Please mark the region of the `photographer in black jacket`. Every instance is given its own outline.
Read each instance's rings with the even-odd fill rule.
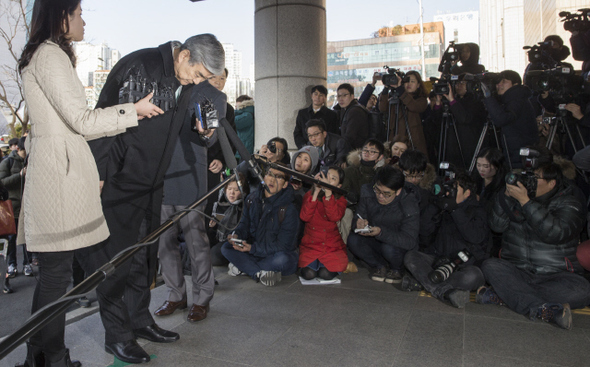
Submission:
[[[483,128],[487,113],[483,104],[475,95],[467,90],[467,81],[464,79],[466,74],[461,74],[453,89],[449,84],[449,93],[444,95],[447,101],[443,101],[443,95],[436,95],[435,105],[433,110],[434,114],[433,118],[439,125],[443,123],[444,102],[448,101],[449,105],[449,111],[454,118],[455,126],[449,126],[446,149],[445,161],[451,163],[457,167],[461,167],[465,169],[469,169],[474,154],[476,149],[479,136]],[[455,135],[455,127],[456,129],[457,135]]]
[[[520,76],[517,72],[510,70],[505,70],[500,73],[499,79],[501,80],[496,84],[497,95],[493,95],[486,85],[482,83],[482,90],[485,97],[484,102],[492,122],[496,126],[501,128],[503,137],[502,148],[510,163],[511,168],[522,168],[522,163],[519,153],[521,147],[535,145],[538,140],[538,134],[535,111],[529,99],[532,94],[531,90],[522,84],[522,80]]]
[[[571,308],[582,308],[590,302],[590,283],[579,275],[583,270],[576,256],[576,252],[585,220],[584,202],[574,196],[573,185],[564,180],[561,167],[552,161],[541,164],[534,172],[534,176],[524,182],[531,181],[526,188],[520,180],[515,185],[507,184],[505,194],[497,194],[490,223],[491,230],[503,233],[501,255],[501,259],[491,258],[485,261],[481,267],[490,288],[481,287],[476,296],[476,302],[484,304],[505,304],[515,312],[528,316],[532,319],[540,318],[544,321],[554,323],[563,328],[568,329],[572,327]],[[536,190],[531,184],[536,184]]]
[[[469,301],[470,290],[475,290],[484,284],[484,276],[478,266],[474,265],[480,263],[488,257],[489,229],[485,210],[478,201],[476,195],[476,185],[473,179],[464,173],[457,175],[454,183],[449,183],[453,189],[444,196],[434,197],[425,214],[421,216],[421,231],[425,229],[430,233],[438,232],[434,241],[421,252],[416,250],[408,252],[404,259],[404,264],[412,276],[405,275],[402,281],[402,290],[419,290],[423,287],[435,297],[441,300],[449,301],[454,307],[461,308]],[[455,259],[460,251],[467,252],[471,255],[467,262],[462,262],[448,278],[437,284],[431,280],[430,273],[437,268],[437,263],[445,263],[444,258],[451,260]]]

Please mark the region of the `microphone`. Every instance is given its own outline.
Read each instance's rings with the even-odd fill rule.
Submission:
[[[259,165],[255,162],[253,158],[251,158],[247,161],[249,165],[251,170],[254,174],[259,180],[262,186],[269,194],[271,193],[269,188],[268,187],[265,183]]]

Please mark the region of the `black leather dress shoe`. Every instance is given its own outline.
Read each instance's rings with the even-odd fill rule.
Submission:
[[[134,332],[135,336],[141,338],[154,342],[161,343],[168,343],[176,341],[180,338],[179,334],[171,331],[164,330],[155,323],[151,325],[140,329],[135,329]]]
[[[136,340],[129,340],[129,341],[114,343],[105,344],[105,348],[106,352],[115,355],[115,357],[124,362],[136,364],[141,363],[146,363],[150,361],[150,356],[137,344]]]

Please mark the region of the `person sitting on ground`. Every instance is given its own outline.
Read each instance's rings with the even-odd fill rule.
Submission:
[[[338,273],[346,270],[348,262],[346,247],[339,232],[336,224],[342,217],[346,208],[346,198],[337,194],[333,194],[331,190],[314,184],[314,188],[305,194],[300,215],[301,220],[305,222],[305,231],[300,246],[299,265],[301,269],[300,274],[304,279],[309,280],[319,277],[325,280],[333,279]],[[340,167],[332,166],[325,175],[322,171],[316,175],[317,179],[336,187],[341,187],[344,177],[344,171]]]
[[[228,274],[235,276],[244,273],[266,286],[273,286],[285,276],[295,273],[298,259],[296,238],[299,224],[299,213],[293,203],[293,189],[289,184],[290,177],[281,171],[269,168],[264,176],[264,180],[269,192],[261,187],[251,193],[246,199],[242,217],[234,233],[230,234],[221,249],[222,254],[229,260]],[[240,239],[242,242],[235,242],[234,239]]]
[[[428,207],[432,193],[434,183],[436,179],[436,172],[434,166],[427,163],[426,155],[420,151],[416,150],[406,150],[401,156],[398,166],[403,172],[406,183],[415,186],[415,190],[419,198],[419,205],[422,218]],[[420,220],[420,249],[427,247],[433,240],[432,234],[428,236],[423,229],[424,220]]]
[[[391,166],[385,166],[377,171],[372,184],[365,184],[361,190],[361,196],[356,212],[357,219],[355,229],[366,229],[367,232],[351,233],[348,238],[348,247],[352,253],[374,270],[371,274],[371,280],[390,283],[400,283],[402,279],[403,263],[405,253],[418,247],[419,223],[420,219],[419,198],[413,185],[404,185],[404,177],[401,171]]]
[[[387,161],[388,164],[393,165],[397,164],[401,156],[408,148],[409,144],[409,140],[405,137],[396,135],[391,142],[385,143],[391,146],[389,150],[391,157]]]
[[[536,190],[527,189],[520,181],[515,185],[507,184],[505,193],[496,195],[490,225],[492,230],[503,233],[501,255],[501,259],[490,258],[480,266],[490,287],[482,287],[477,291],[476,302],[483,304],[507,305],[510,309],[531,319],[539,318],[546,322],[552,322],[565,329],[570,329],[572,325],[571,308],[584,308],[590,301],[590,283],[580,275],[583,270],[576,256],[576,252],[585,220],[584,202],[574,196],[572,185],[565,180],[560,166],[553,162],[545,162],[535,169],[533,179],[536,183]]]
[[[351,230],[355,210],[361,195],[361,189],[363,185],[372,183],[377,169],[383,165],[384,146],[381,142],[375,139],[368,139],[364,144],[362,149],[350,152],[347,158],[348,165],[344,170],[344,174],[343,189],[347,191],[346,199],[349,203],[344,216],[340,221],[339,225],[340,233],[345,243],[347,243],[348,236]]]
[[[234,178],[223,188],[219,192],[219,196],[218,201],[213,205],[212,216],[219,221],[219,226],[214,220],[210,220],[209,225],[211,229],[216,227],[216,235],[217,243],[211,247],[212,266],[227,266],[228,262],[221,252],[221,247],[226,240],[228,236],[238,224],[242,213],[242,209],[243,196],[247,196],[249,192],[249,187],[244,175],[238,172],[238,179]],[[241,192],[237,181],[239,179],[242,186],[243,193]]]
[[[412,275],[405,275],[402,281],[402,289],[409,291],[425,289],[438,299],[450,302],[454,307],[462,308],[469,302],[470,292],[476,290],[485,283],[483,274],[477,265],[488,257],[488,239],[490,231],[487,222],[487,216],[485,211],[478,201],[475,193],[476,187],[474,180],[465,173],[459,173],[456,177],[452,193],[448,192],[445,196],[438,196],[433,204],[428,205],[427,213],[421,217],[421,222],[427,222],[420,227],[427,227],[430,233],[437,232],[435,241],[431,243],[422,251],[411,251],[407,253],[404,259],[405,266]],[[469,256],[468,260],[459,264],[456,270],[441,282],[433,282],[429,274],[439,266],[456,260],[460,251]]]

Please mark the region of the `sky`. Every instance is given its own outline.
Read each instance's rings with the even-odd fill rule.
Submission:
[[[221,42],[234,44],[235,49],[243,53],[243,75],[249,75],[250,63],[254,63],[254,0],[207,0],[193,3],[188,0],[82,0],[83,17],[86,22],[85,41],[92,43],[106,42],[112,48],[118,49],[122,56],[135,50],[148,47],[154,47],[170,40],[183,41],[190,36],[202,33],[214,33]],[[419,23],[419,0],[326,0],[327,18],[327,41],[335,41],[368,38],[382,26]],[[479,10],[479,0],[423,0],[424,22],[431,22],[436,14]]]

